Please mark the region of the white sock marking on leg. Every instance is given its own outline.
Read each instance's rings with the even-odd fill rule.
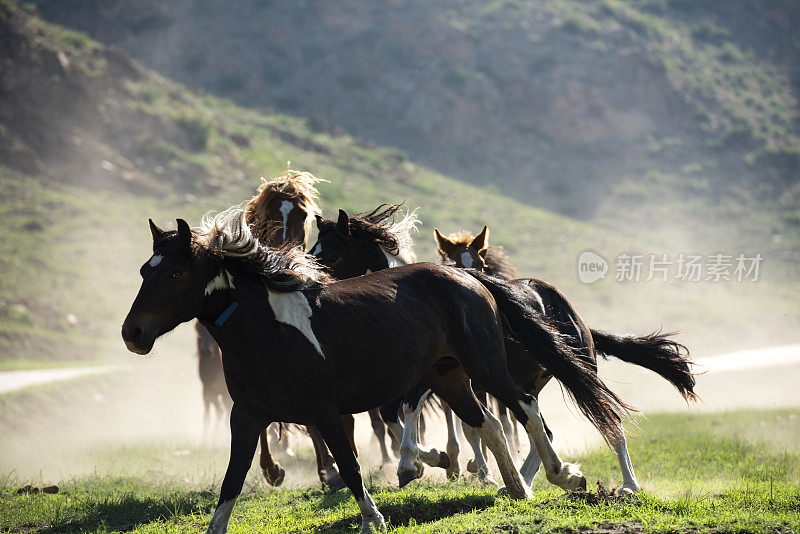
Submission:
[[[227,527],[236,499],[234,498],[229,500],[225,501],[218,505],[210,521],[206,534],[225,534],[227,531]]]

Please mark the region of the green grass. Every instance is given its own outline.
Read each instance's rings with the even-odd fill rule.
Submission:
[[[799,532],[800,524],[800,410],[783,410],[699,415],[655,415],[641,422],[638,438],[630,440],[631,455],[644,491],[634,498],[619,499],[565,494],[537,476],[531,501],[511,501],[494,490],[464,481],[443,483],[419,482],[399,491],[383,474],[367,473],[368,486],[393,532],[564,532],[597,527],[618,528],[622,525],[642,532]],[[176,456],[175,445],[142,444],[88,452],[97,466],[93,476],[60,481],[58,495],[15,496],[13,491],[25,482],[10,476],[0,482],[0,529],[9,532],[98,532],[181,533],[201,531],[211,514],[224,464],[225,448],[191,448]],[[326,493],[316,486],[282,489],[267,488],[254,467],[236,507],[229,532],[354,532],[359,524],[358,507],[348,492]],[[609,451],[599,450],[577,457],[590,481],[600,480],[608,489],[620,482],[615,460]],[[313,460],[307,450],[286,466],[289,479]]]

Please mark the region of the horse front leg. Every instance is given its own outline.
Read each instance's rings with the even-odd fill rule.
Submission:
[[[260,443],[260,465],[264,477],[269,484],[276,487],[280,486],[284,480],[285,476],[285,470],[281,467],[279,463],[275,461],[271,453],[268,437],[268,430],[264,429],[259,435]]]
[[[347,486],[357,501],[362,515],[362,521],[361,534],[368,534],[387,531],[384,519],[363,484],[358,464],[340,416],[335,410],[330,410],[328,414],[322,416],[316,419],[317,428],[331,452],[339,468],[341,476]]]
[[[375,435],[378,441],[381,452],[382,460],[382,464],[387,464],[392,461],[385,443],[386,426],[380,416],[378,409],[372,409],[368,411],[372,428]]]
[[[218,504],[208,526],[206,534],[226,534],[227,526],[236,500],[241,491],[245,479],[252,462],[261,431],[266,427],[265,421],[244,412],[234,405],[231,414],[230,422],[231,434],[231,450],[229,464],[222,484]]]

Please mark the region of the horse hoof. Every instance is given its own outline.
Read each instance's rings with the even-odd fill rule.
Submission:
[[[478,473],[477,463],[473,460],[475,459],[469,459],[466,465],[466,470],[471,473],[476,474]]]
[[[405,470],[398,473],[398,477],[399,487],[402,488],[411,482],[417,479],[417,471]]]
[[[451,464],[450,458],[446,452],[440,452],[439,454],[439,458],[438,467],[445,469],[449,469]]]
[[[459,469],[457,464],[451,464],[451,467],[446,470],[446,477],[450,480],[457,480],[460,476],[460,469]]]
[[[639,489],[639,488],[635,486],[623,486],[617,490],[620,495],[633,495],[640,490]]]
[[[347,486],[341,476],[337,473],[336,475],[327,479],[325,483],[330,491],[335,492],[343,489]]]
[[[267,482],[271,485],[277,487],[281,485],[284,480],[285,476],[285,470],[281,468],[279,464],[274,464],[271,468],[263,469],[263,474]]]

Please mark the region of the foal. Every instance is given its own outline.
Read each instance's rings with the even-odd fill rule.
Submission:
[[[334,283],[299,248],[269,250],[252,237],[240,208],[232,208],[203,223],[195,234],[181,218],[176,231],[162,231],[150,221],[154,255],[141,266],[142,285],[121,330],[127,349],[139,354],[149,354],[156,339],[182,323],[198,317],[221,347],[228,386],[234,403],[231,413],[231,456],[217,506],[206,533],[225,533],[236,498],[240,492],[262,430],[273,420],[316,426],[333,453],[342,476],[361,508],[363,533],[385,529],[383,518],[364,487],[340,413],[357,413],[388,402],[423,380],[452,407],[456,414],[485,440],[498,462],[510,497],[526,499],[530,493],[514,466],[498,420],[477,402],[468,383],[471,377],[513,410],[543,459],[549,481],[567,490],[585,487],[586,480],[575,466],[561,461],[544,433],[536,399],[517,388],[506,368],[503,321],[507,321],[520,345],[535,351],[586,414],[599,426],[612,429],[627,407],[565,346],[563,338],[528,306],[513,287],[477,272],[426,264],[408,265]],[[459,365],[456,369],[440,361],[450,356]],[[502,320],[497,307],[505,310]]]
[[[687,400],[697,400],[693,391],[694,379],[689,370],[688,350],[682,345],[670,339],[668,334],[655,333],[644,336],[618,336],[589,328],[565,296],[553,286],[537,279],[516,279],[516,269],[508,260],[501,247],[489,246],[489,228],[485,226],[475,238],[468,232],[461,232],[445,237],[435,228],[434,235],[438,250],[445,264],[463,268],[473,268],[494,276],[510,280],[510,284],[526,289],[532,305],[557,325],[561,333],[573,337],[572,346],[592,368],[596,369],[596,353],[616,357],[624,361],[651,369],[672,383]],[[617,455],[623,479],[622,492],[631,493],[640,490],[629,456],[624,434],[620,431],[615,440],[608,440]],[[530,483],[539,467],[539,459],[529,456],[520,470],[526,483]],[[533,388],[527,388],[528,392],[536,397],[551,377],[546,375],[537,380]]]

